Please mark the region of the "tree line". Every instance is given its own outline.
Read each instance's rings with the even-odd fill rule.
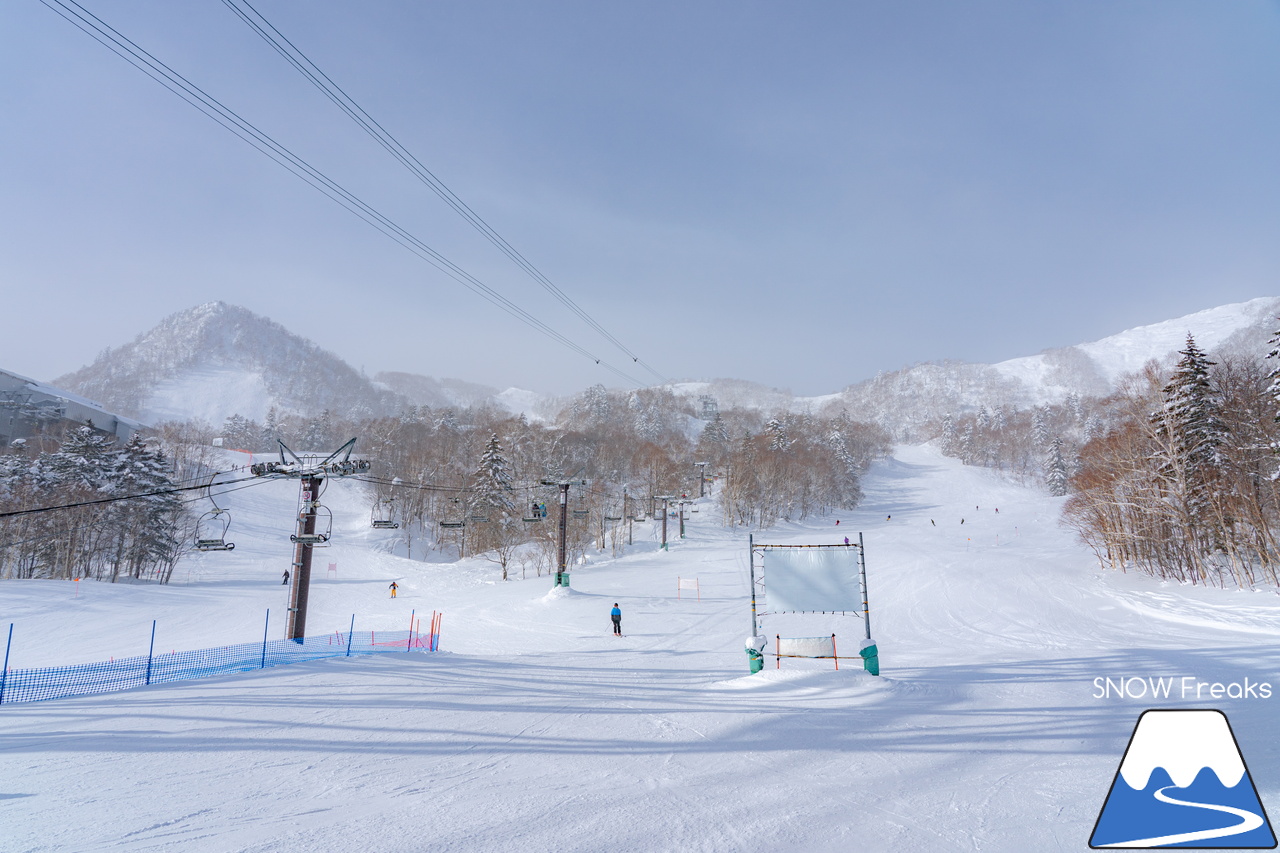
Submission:
[[[943,452],[967,463],[1006,470],[1015,476],[1039,481],[1053,494],[1067,497],[1062,515],[1104,566],[1181,582],[1250,588],[1260,585],[1280,586],[1280,485],[1280,379],[1279,332],[1265,358],[1226,354],[1214,360],[1189,335],[1176,363],[1168,369],[1151,362],[1142,371],[1123,380],[1117,392],[1104,397],[1069,397],[1063,402],[1020,411],[999,409],[946,417],[934,428]]]
[[[170,462],[139,435],[122,444],[86,425],[65,433],[57,449],[29,455],[23,442],[0,457],[0,511],[74,504],[88,505],[54,511],[18,515],[0,519],[0,578],[40,578],[117,580],[123,577],[167,582],[191,530],[191,516],[175,493],[101,503],[103,499],[174,489]]]
[[[161,490],[211,477],[222,459],[217,447],[262,453],[276,451],[281,440],[300,453],[327,453],[352,436],[358,436],[357,454],[373,462],[368,479],[371,519],[395,524],[410,558],[430,548],[493,560],[503,575],[556,570],[560,489],[543,483],[571,483],[566,510],[568,559],[571,564],[594,552],[623,550],[634,521],[662,517],[660,495],[697,497],[702,476],[717,482],[726,524],[762,527],[855,506],[861,498],[860,476],[872,460],[889,452],[889,436],[880,428],[840,416],[820,417],[783,412],[769,418],[753,410],[729,409],[708,422],[697,418],[691,402],[661,387],[622,393],[594,385],[570,401],[553,421],[542,423],[488,406],[454,409],[410,407],[395,417],[344,419],[327,411],[312,419],[270,411],[262,424],[236,414],[217,427],[198,421],[169,422],[120,446],[91,428],[42,439],[47,450],[35,455],[19,444],[0,454],[0,509],[21,509]],[[198,521],[179,496],[168,495],[0,519],[0,577],[133,578],[167,581],[179,556],[192,546]]]

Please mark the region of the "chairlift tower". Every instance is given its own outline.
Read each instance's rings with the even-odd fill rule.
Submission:
[[[370,463],[366,460],[353,460],[349,458],[357,438],[353,438],[327,457],[300,457],[279,440],[279,460],[253,464],[250,469],[253,475],[261,477],[299,479],[301,484],[300,505],[295,532],[290,538],[295,545],[290,577],[290,594],[286,638],[300,642],[304,638],[313,548],[327,544],[332,531],[331,514],[329,530],[317,533],[317,515],[321,507],[319,497],[325,479],[351,476],[369,471]]]
[[[709,463],[707,462],[698,462],[693,464],[700,469],[699,478],[699,498],[705,497],[706,469]]]
[[[557,571],[555,575],[553,587],[568,586],[567,571],[567,519],[569,511],[568,500],[569,486],[576,485],[586,486],[586,481],[570,481],[562,482],[543,480],[539,484],[546,486],[555,486],[561,490]]]
[[[675,499],[675,495],[653,495],[651,500],[660,500],[663,502],[662,511],[662,529],[661,550],[668,550],[667,529],[667,521],[669,510],[669,502]]]

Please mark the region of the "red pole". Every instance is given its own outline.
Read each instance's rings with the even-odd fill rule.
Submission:
[[[836,636],[833,632],[832,636],[833,650],[833,656],[835,663],[835,668],[838,672],[838,652],[836,644]]]

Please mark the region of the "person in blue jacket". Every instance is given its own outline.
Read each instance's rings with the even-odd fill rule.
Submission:
[[[611,617],[615,635],[621,636],[621,611],[617,603],[615,603],[611,611]]]

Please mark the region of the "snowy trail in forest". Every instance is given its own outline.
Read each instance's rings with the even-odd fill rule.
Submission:
[[[722,527],[710,504],[690,520],[689,537],[660,552],[647,528],[629,553],[574,567],[572,592],[548,595],[546,578],[495,584],[496,567],[472,560],[464,565],[411,563],[379,551],[378,535],[349,527],[341,555],[340,581],[318,581],[312,620],[345,625],[354,606],[359,621],[402,630],[409,609],[445,611],[443,653],[334,660],[98,697],[0,708],[0,825],[18,850],[339,851],[354,845],[382,851],[463,850],[1083,850],[1136,717],[1152,700],[1095,698],[1095,677],[1192,676],[1206,681],[1280,680],[1280,603],[1274,595],[1167,586],[1137,576],[1107,574],[1056,520],[1060,501],[944,458],[927,448],[901,448],[867,477],[864,509],[756,534],[758,542],[834,542],[862,530],[866,543],[872,615],[884,678],[820,662],[788,661],[748,677],[743,642],[749,628],[746,532]],[[190,612],[177,643],[204,644],[226,612],[261,607],[278,557],[270,523],[248,536],[221,576],[175,589]],[[1280,752],[1260,738],[1274,719],[1270,701],[1226,702],[1264,801],[1280,789]],[[90,590],[98,605],[80,614],[88,637],[101,636],[152,611],[168,589]],[[862,625],[849,617],[765,617],[762,631],[859,636]],[[25,632],[53,608],[30,588],[3,587]],[[263,491],[257,512],[286,516],[294,495]],[[676,598],[676,576],[699,577],[703,601]],[[623,610],[625,638],[611,637],[607,613],[616,600]],[[358,511],[358,493],[334,489],[333,503]],[[387,601],[384,585],[401,577],[402,599]]]

